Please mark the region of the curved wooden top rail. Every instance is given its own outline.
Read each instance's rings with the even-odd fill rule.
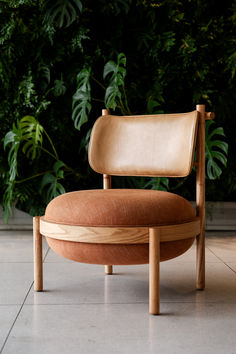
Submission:
[[[61,240],[89,243],[119,244],[126,244],[149,243],[149,227],[90,227],[69,225],[52,223],[44,220],[44,217],[40,217],[40,233],[44,236]],[[155,227],[161,231],[161,242],[173,241],[195,237],[200,233],[200,221],[198,216],[193,221],[181,224]]]

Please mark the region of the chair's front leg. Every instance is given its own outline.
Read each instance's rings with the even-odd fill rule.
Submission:
[[[112,274],[113,269],[112,271],[112,265],[105,265],[105,274]]]
[[[42,236],[40,233],[40,218],[41,217],[37,216],[33,218],[33,233],[34,253],[34,290],[37,291],[42,291],[43,289],[43,269],[42,248]]]
[[[200,235],[197,236],[197,244],[196,265],[197,271],[196,284],[196,288],[199,290],[204,290],[205,288],[205,231],[203,230],[202,229]]]
[[[150,228],[149,231],[149,310],[150,314],[151,314],[155,315],[160,313],[160,230],[157,228]]]

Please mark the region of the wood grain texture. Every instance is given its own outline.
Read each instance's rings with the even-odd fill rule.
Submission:
[[[160,230],[156,228],[150,228],[149,231],[149,241],[150,239],[149,246],[149,313],[155,315],[160,313]]]
[[[110,189],[111,187],[111,176],[106,174],[104,174],[103,177],[103,188],[106,189]],[[105,265],[105,274],[107,274],[111,275],[113,271],[112,265]],[[104,109],[103,108],[102,113],[103,116],[111,114],[109,113],[111,112],[107,109]]]
[[[103,189],[110,189],[111,187],[111,176],[106,174],[104,174],[103,177]]]
[[[40,232],[45,236],[61,240],[79,242],[94,243],[117,244],[126,244],[149,243],[149,238],[148,227],[88,227],[58,224],[53,223],[46,221],[41,216],[40,221]],[[200,231],[200,222],[198,217],[195,220],[190,222],[176,225],[158,226],[161,236],[161,241],[174,241],[193,237],[198,235]]]
[[[105,274],[111,275],[113,271],[112,266],[113,265],[105,265]]]
[[[43,270],[42,249],[42,236],[40,233],[40,218],[41,217],[37,216],[33,218],[33,233],[34,253],[34,290],[37,291],[42,291],[43,289]]]
[[[205,289],[205,105],[197,105],[197,110],[199,113],[199,125],[198,129],[197,150],[197,160],[198,164],[196,176],[196,204],[197,214],[200,218],[200,232],[197,238],[197,246],[196,263],[197,261],[196,288],[200,290]]]

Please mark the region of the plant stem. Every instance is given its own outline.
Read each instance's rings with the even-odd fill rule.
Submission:
[[[125,103],[127,110],[128,113],[131,114],[131,111],[129,107],[128,102],[126,91],[125,87],[123,85],[123,91],[125,99]]]
[[[47,133],[45,129],[44,128],[44,132],[49,141],[52,148],[55,154],[56,159],[59,160],[59,157],[56,150],[54,145],[50,137]]]
[[[106,90],[106,87],[92,75],[91,76],[91,77],[99,86],[105,90]]]
[[[117,107],[120,108],[121,112],[123,115],[127,114],[127,112],[124,105],[122,101],[120,99],[120,107],[118,104]]]
[[[22,180],[16,181],[14,182],[17,183],[22,183],[31,179],[37,178],[38,177],[47,173],[50,173],[54,171],[51,170],[47,170],[49,171],[45,171],[32,176],[26,178]]]
[[[95,98],[90,98],[93,100],[97,102],[101,102],[104,103],[104,100]]]
[[[38,146],[41,150],[45,152],[56,160],[59,160],[58,155],[56,156],[54,155],[46,149],[39,145]]]

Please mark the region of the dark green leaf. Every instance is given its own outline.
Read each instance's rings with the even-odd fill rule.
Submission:
[[[73,97],[72,104],[72,117],[76,129],[80,130],[81,126],[88,121],[88,116],[91,110],[91,98],[90,75],[91,69],[89,69],[83,68],[77,76],[77,88],[76,92]]]
[[[113,62],[115,61],[110,61],[104,66],[104,70],[103,75],[104,79],[110,76],[110,81],[105,93],[105,97],[104,99],[105,105],[107,109],[111,108],[114,109],[116,108],[118,104],[122,105],[122,100],[121,102],[122,96],[121,89],[125,90],[124,89],[124,82],[126,74],[126,58],[124,54],[125,53],[120,53],[117,58],[117,63]]]
[[[23,145],[22,150],[25,155],[33,161],[37,156],[40,150],[39,148],[42,146],[43,140],[43,135],[44,129],[36,119],[32,116],[26,116],[21,119],[19,126],[21,130],[22,134]]]
[[[227,166],[227,162],[228,144],[223,140],[219,140],[219,137],[225,137],[224,131],[222,127],[218,127],[212,130],[212,127],[215,123],[212,121],[208,121],[206,124],[206,136],[205,140],[206,146],[206,162],[207,166],[206,170],[208,179],[216,179],[221,175],[222,171],[221,164],[226,167]]]
[[[64,27],[63,26],[67,27],[71,25],[76,19],[80,12],[82,12],[82,4],[80,0],[58,0],[55,2],[47,1],[47,9],[45,14],[44,21],[49,24],[53,24],[54,23],[60,28]]]

